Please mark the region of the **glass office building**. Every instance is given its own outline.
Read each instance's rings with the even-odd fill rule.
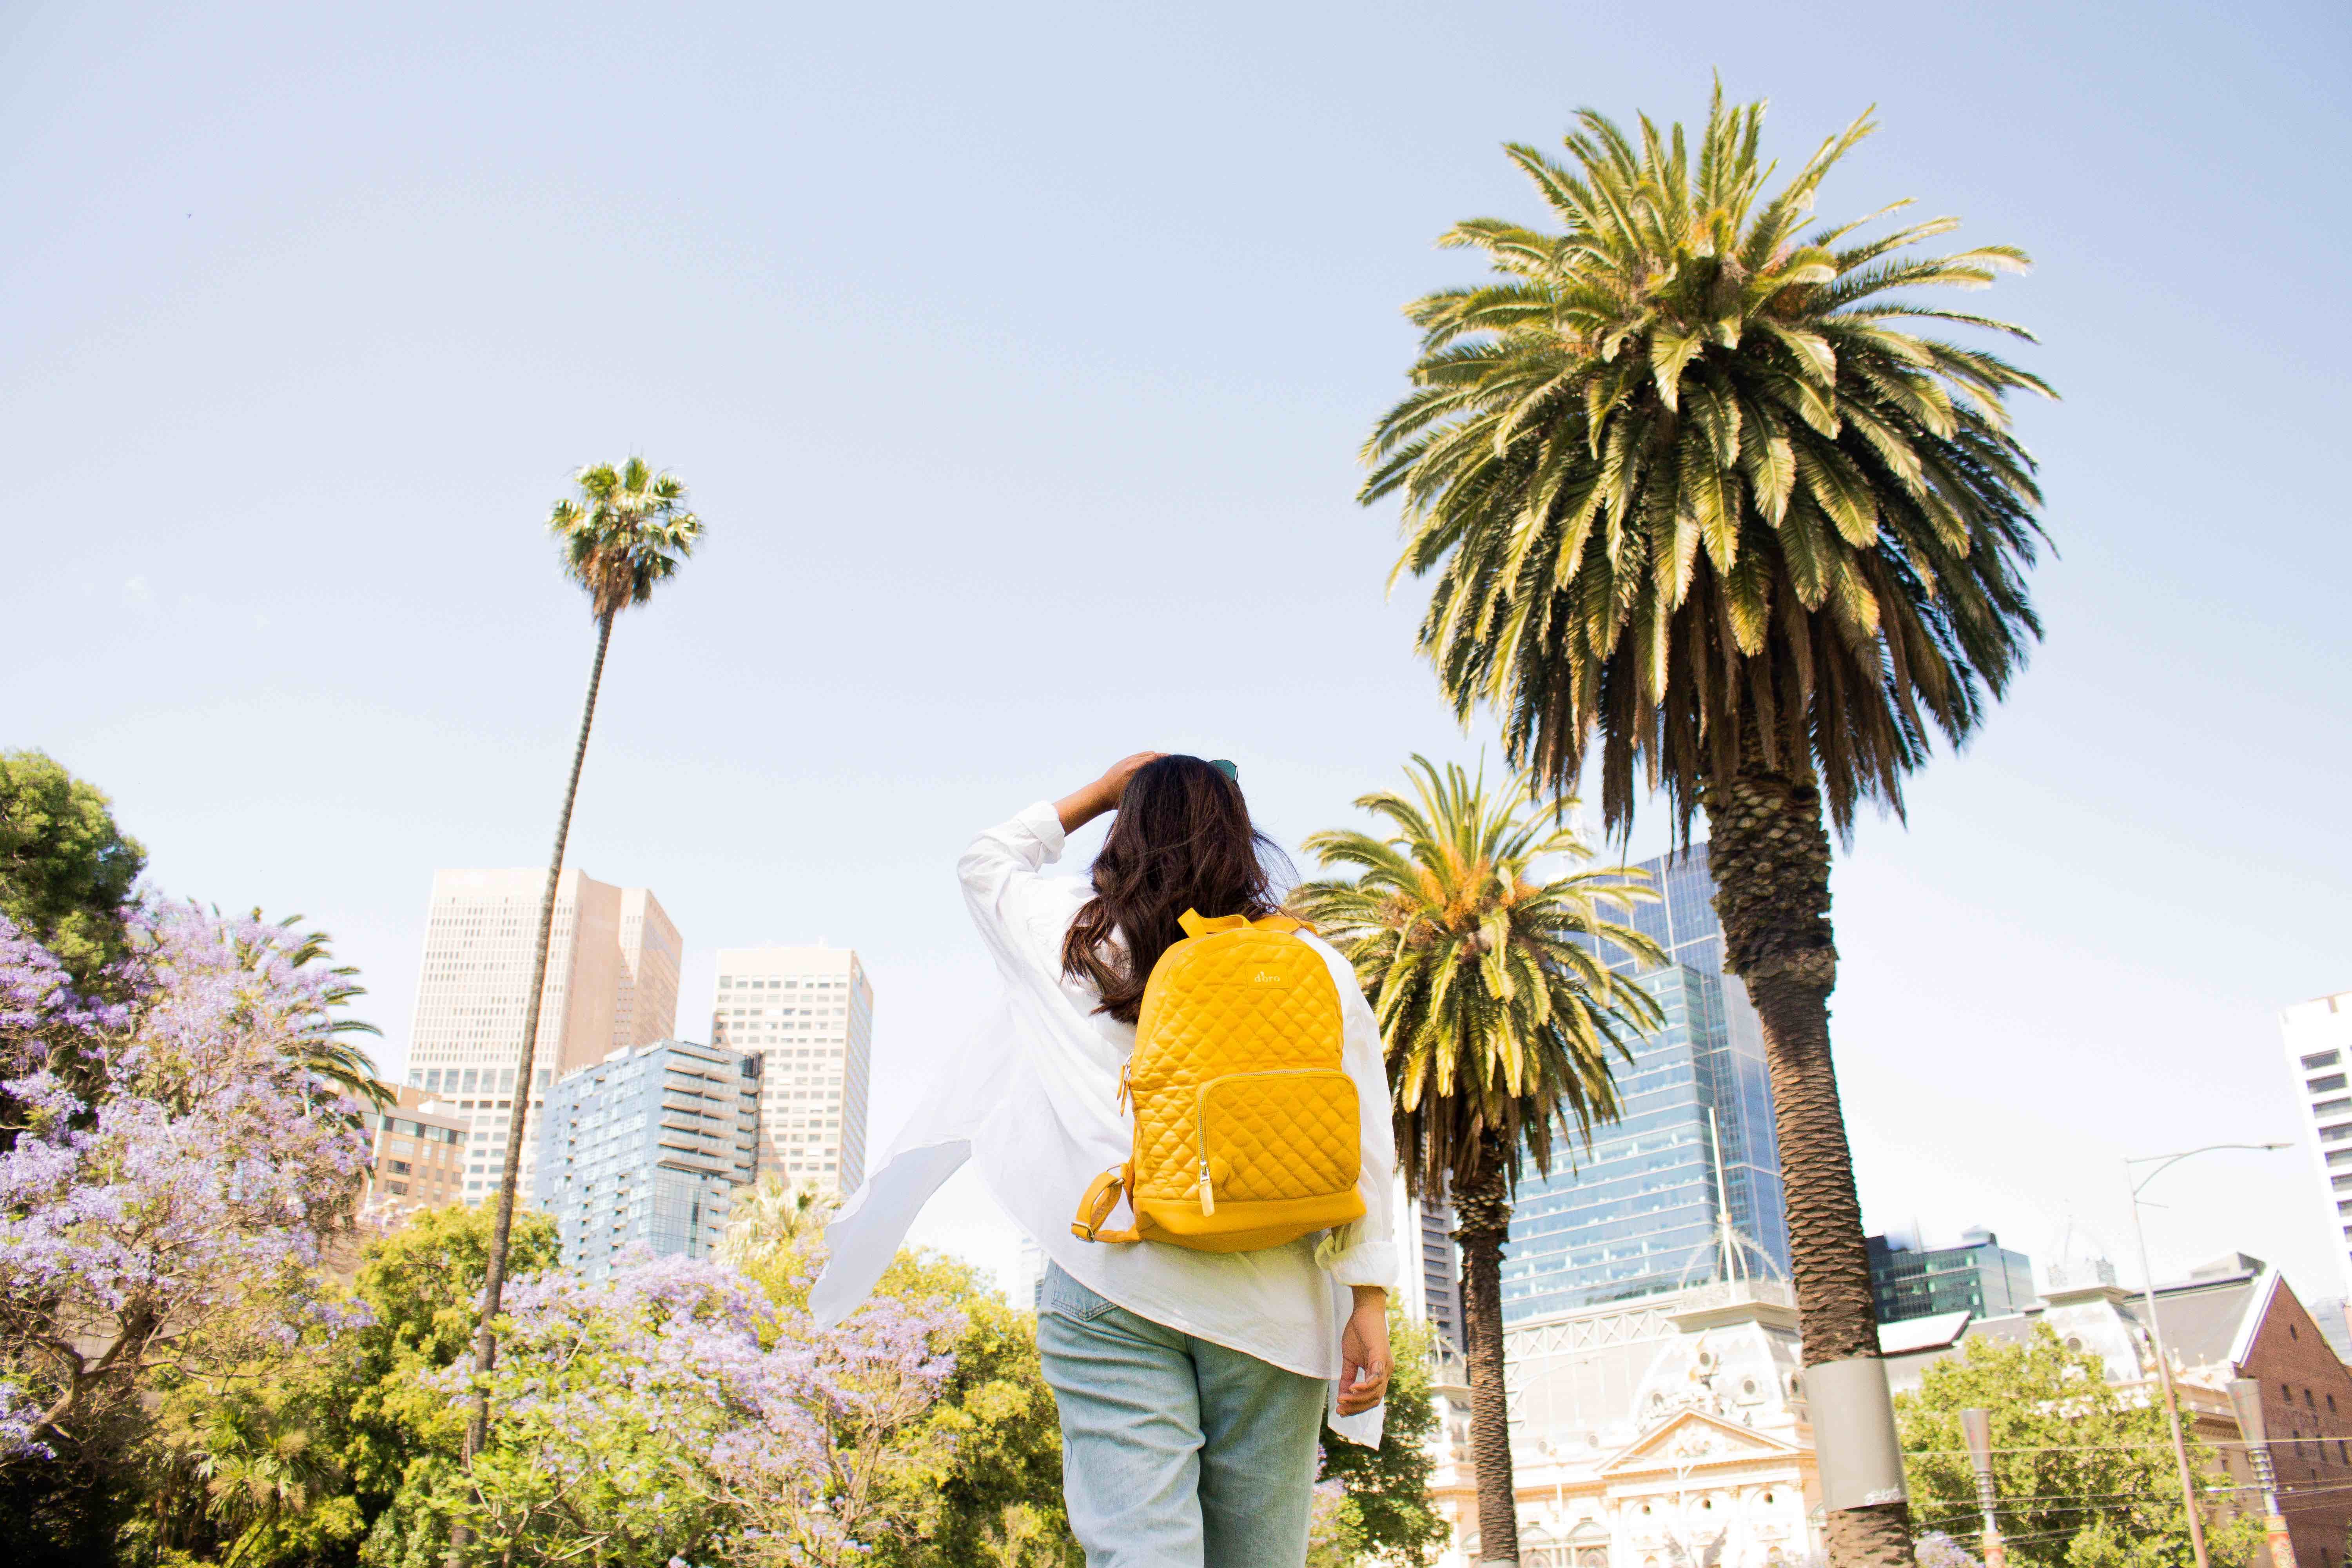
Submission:
[[[1926,1249],[1910,1238],[1872,1236],[1866,1241],[1877,1320],[1883,1324],[1966,1310],[1979,1319],[2020,1313],[2037,1300],[2028,1258],[2000,1247],[1996,1234],[1979,1227],[1963,1232],[1959,1247]]]
[[[1718,1238],[1720,1216],[1770,1260],[1742,1248],[1741,1272],[1787,1275],[1788,1237],[1771,1099],[1759,1024],[1740,981],[1722,971],[1722,934],[1713,909],[1706,846],[1643,863],[1660,899],[1613,917],[1642,931],[1668,951],[1669,963],[1636,976],[1666,1015],[1663,1029],[1633,1047],[1633,1061],[1617,1068],[1623,1117],[1596,1130],[1590,1152],[1572,1141],[1556,1147],[1551,1175],[1523,1165],[1503,1271],[1503,1311],[1508,1323],[1715,1280],[1725,1273]],[[1632,974],[1638,967],[1621,953],[1612,966]],[[1711,1135],[1720,1145],[1721,1183]]]
[[[753,1182],[759,1131],[761,1058],[719,1046],[669,1040],[614,1052],[601,1062],[559,1079],[548,1095],[536,1174],[536,1200],[557,1221],[564,1264],[593,1278],[604,1278],[627,1247],[642,1244],[658,1255],[708,1258],[722,1237],[735,1191]]]

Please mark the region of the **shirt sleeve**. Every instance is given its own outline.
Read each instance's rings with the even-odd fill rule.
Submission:
[[[1340,1285],[1393,1288],[1399,1266],[1395,1229],[1396,1162],[1388,1082],[1377,1019],[1347,962],[1327,947],[1326,952],[1340,993],[1343,1025],[1343,1063],[1357,1086],[1360,1107],[1360,1173],[1357,1189],[1366,1210],[1360,1218],[1328,1235],[1318,1247],[1317,1259]]]
[[[1066,908],[1057,909],[1040,870],[1059,859],[1066,839],[1055,807],[1050,802],[1039,801],[1003,823],[981,833],[963,851],[957,867],[967,906],[993,959],[1009,978],[1033,970],[1043,960],[1058,968],[1058,953],[1043,953],[1041,948],[1057,947],[1067,915]]]

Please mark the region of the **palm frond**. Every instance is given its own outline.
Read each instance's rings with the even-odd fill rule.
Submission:
[[[1355,804],[1383,822],[1383,835],[1340,828],[1311,835],[1304,846],[1326,869],[1349,869],[1353,878],[1309,880],[1293,892],[1290,910],[1311,922],[1349,958],[1375,1010],[1388,1059],[1400,1155],[1412,1191],[1436,1193],[1467,1177],[1484,1150],[1524,1151],[1547,1171],[1558,1139],[1589,1140],[1592,1129],[1618,1113],[1613,1063],[1630,1059],[1631,1043],[1663,1021],[1656,1003],[1637,983],[1609,966],[1608,950],[1646,965],[1664,961],[1655,942],[1602,910],[1653,897],[1636,872],[1590,865],[1595,853],[1563,811],[1541,805],[1526,773],[1491,790],[1481,774],[1413,756],[1404,791],[1370,791]]]

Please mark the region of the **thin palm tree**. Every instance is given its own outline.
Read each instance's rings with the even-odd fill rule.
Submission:
[[[642,458],[633,457],[618,467],[604,463],[582,468],[575,477],[577,494],[555,501],[548,522],[562,549],[565,574],[587,593],[597,632],[593,658],[539,914],[509,1130],[475,1348],[476,1380],[465,1452],[468,1462],[488,1436],[488,1374],[495,1361],[494,1323],[501,1300],[527,1113],[535,1087],[533,1067],[554,911],[571,821],[614,622],[625,607],[648,603],[656,585],[671,577],[701,538],[702,523],[687,506],[687,488],[674,474],[654,471]]]
[[[1571,792],[1597,750],[1605,828],[1626,828],[1642,783],[1666,795],[1682,843],[1704,809],[1728,970],[1742,977],[1763,1021],[1808,1366],[1878,1355],[1865,1250],[1830,1049],[1826,1000],[1835,980],[1829,827],[1848,845],[1858,804],[1902,812],[1902,781],[1931,756],[1934,735],[1961,743],[2015,676],[2041,629],[2023,581],[2042,540],[2034,464],[2008,423],[2011,392],[2051,393],[2042,380],[1943,329],[2032,341],[2021,328],[1919,300],[1908,289],[1984,286],[2026,259],[2008,246],[1925,258],[1910,247],[1958,225],[1943,217],[1856,239],[1867,220],[1807,229],[1823,177],[1874,126],[1867,112],[1829,141],[1775,194],[1758,152],[1764,106],[1725,107],[1719,83],[1696,152],[1643,118],[1637,139],[1588,110],[1559,161],[1524,144],[1507,150],[1551,210],[1557,232],[1490,218],[1459,224],[1442,243],[1482,250],[1497,278],[1423,296],[1408,309],[1424,333],[1412,392],[1387,413],[1366,445],[1363,501],[1402,497],[1406,543],[1396,571],[1434,577],[1417,640],[1459,713],[1495,709],[1511,757],[1554,792]],[[1908,1561],[1906,1510],[1884,1502],[1831,1509],[1830,1554],[1840,1564]]]
[[[1509,1446],[1498,1269],[1522,1160],[1549,1174],[1558,1131],[1589,1142],[1592,1127],[1619,1115],[1612,1055],[1630,1060],[1629,1042],[1664,1020],[1654,997],[1608,963],[1612,946],[1646,968],[1664,962],[1657,943],[1603,910],[1655,896],[1626,868],[1590,868],[1593,851],[1560,813],[1522,813],[1530,782],[1521,776],[1497,796],[1454,763],[1441,770],[1417,754],[1408,769],[1412,795],[1376,790],[1353,804],[1387,821],[1388,836],[1332,829],[1305,840],[1323,868],[1353,868],[1355,878],[1303,883],[1289,904],[1349,957],[1381,1023],[1400,1163],[1412,1194],[1452,1201],[1458,1226],[1482,1561],[1517,1561],[1516,1498]],[[1570,863],[1557,876],[1538,868],[1544,861]]]
[[[718,1262],[740,1271],[795,1249],[819,1237],[839,1205],[839,1197],[813,1184],[796,1186],[779,1171],[764,1171],[751,1188],[734,1198],[728,1225],[715,1255]]]

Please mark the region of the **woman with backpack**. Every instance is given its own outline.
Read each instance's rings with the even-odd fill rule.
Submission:
[[[1297,1568],[1303,1563],[1321,1426],[1373,1445],[1390,1371],[1385,1291],[1394,1277],[1392,1137],[1378,1026],[1345,959],[1279,912],[1268,860],[1280,853],[1254,827],[1231,765],[1146,752],[1055,802],[1040,802],[973,840],[958,865],[965,899],[1004,984],[992,1021],[826,1232],[832,1259],[811,1296],[820,1323],[838,1323],[864,1300],[924,1201],[966,1159],[1048,1258],[1039,1304],[1038,1344],[1062,1420],[1067,1515],[1092,1568]],[[1080,826],[1117,812],[1088,882],[1042,875]]]

